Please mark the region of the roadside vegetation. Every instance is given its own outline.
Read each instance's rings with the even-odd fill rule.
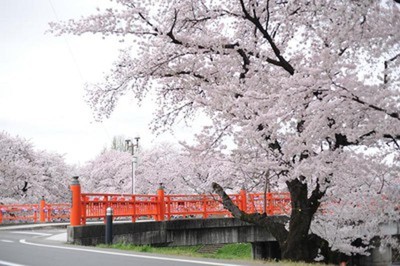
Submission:
[[[225,259],[251,260],[251,245],[242,243],[236,244],[231,244],[225,245],[221,248],[211,253],[203,253],[199,250],[204,246],[202,245],[191,246],[173,247],[155,247],[146,245],[142,246],[135,245],[122,243],[110,245],[99,245],[99,247],[108,248],[114,248],[123,250],[127,250],[139,252],[157,253],[160,254],[177,255],[208,258]]]
[[[249,261],[255,262],[251,256],[251,244],[247,243],[229,244],[225,245],[214,252],[206,253],[201,252],[203,245],[190,246],[174,247],[155,247],[147,245],[143,246],[121,243],[117,243],[119,244],[107,245],[102,244],[97,247],[106,248],[113,248],[122,250],[126,250],[138,252],[153,253],[168,255],[173,255],[205,258],[222,259],[232,260]],[[326,264],[321,264],[315,263],[315,264],[296,262],[291,262],[283,261],[279,262],[271,261],[259,261],[260,264],[270,265],[295,266],[306,266],[310,265],[317,266]]]

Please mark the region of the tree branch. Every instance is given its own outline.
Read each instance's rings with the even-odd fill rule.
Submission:
[[[279,66],[286,70],[290,75],[294,75],[294,69],[288,61],[282,56],[280,51],[279,49],[274,42],[272,38],[266,29],[262,26],[260,21],[256,16],[252,17],[246,8],[243,0],[239,0],[242,8],[242,12],[244,13],[244,18],[248,20],[254,24],[258,30],[262,33],[264,38],[267,40],[271,47],[275,55],[278,59],[278,61],[271,59],[270,59],[266,61],[277,66]]]
[[[231,212],[234,217],[243,221],[248,222],[255,225],[263,227],[271,233],[280,243],[284,243],[287,237],[288,232],[285,228],[285,223],[290,219],[286,216],[267,216],[264,212],[264,214],[257,213],[251,214],[246,213],[240,210],[233,202],[220,185],[214,182],[212,184],[213,191],[221,197],[224,208]]]
[[[350,94],[351,96],[352,97],[344,96],[343,97],[351,100],[358,103],[370,108],[376,111],[382,112],[389,116],[398,120],[400,120],[400,116],[398,112],[390,112],[387,110],[382,108],[366,102],[360,99],[358,96],[351,92],[345,87],[339,84],[332,80],[332,84],[337,87],[344,90]]]
[[[168,37],[170,37],[173,43],[181,45],[182,44],[183,44],[182,42],[176,39],[173,33],[173,31],[175,27],[177,19],[177,17],[178,13],[176,9],[174,11],[174,20],[170,30],[167,34]]]
[[[385,61],[384,62],[384,84],[387,84],[389,80],[388,76],[386,72],[389,66],[389,63],[394,61],[398,58],[400,58],[400,53],[395,56]]]
[[[320,200],[325,194],[326,190],[322,191],[321,191],[319,182],[317,179],[317,184],[310,197],[308,200],[308,203],[310,207],[312,212],[315,213],[319,207],[320,205]]]

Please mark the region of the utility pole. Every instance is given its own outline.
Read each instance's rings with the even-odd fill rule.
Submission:
[[[137,152],[139,147],[139,141],[140,137],[135,137],[135,143],[130,139],[126,139],[125,141],[127,150],[131,149],[132,161],[132,194],[136,194],[136,177],[135,173],[138,160]]]

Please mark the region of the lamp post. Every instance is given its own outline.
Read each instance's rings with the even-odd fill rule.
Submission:
[[[133,143],[131,139],[127,139],[125,140],[127,149],[131,149],[132,161],[132,194],[135,194],[136,192],[136,179],[135,172],[138,160],[137,153],[137,151],[139,147],[139,141],[140,137],[135,137],[135,143]],[[136,149],[136,154],[135,151],[135,147]]]

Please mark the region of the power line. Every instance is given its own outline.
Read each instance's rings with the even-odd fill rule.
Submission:
[[[83,83],[87,83],[87,82],[82,73],[72,50],[67,38],[66,39],[65,35],[62,35],[63,38],[66,44],[68,51],[75,66],[77,71],[80,78]],[[54,15],[57,22],[61,22],[60,21],[59,17],[56,11],[52,2],[52,0],[48,0]]]
[[[87,84],[87,80],[82,73],[77,60],[69,43],[68,40],[64,34],[62,37],[63,38],[74,65],[81,81],[83,84]],[[50,6],[54,16],[57,22],[58,22],[62,21],[60,20],[57,12],[52,2],[52,0],[48,0]],[[105,127],[104,123],[101,123],[103,129],[106,134],[108,139],[111,139],[107,128]]]

